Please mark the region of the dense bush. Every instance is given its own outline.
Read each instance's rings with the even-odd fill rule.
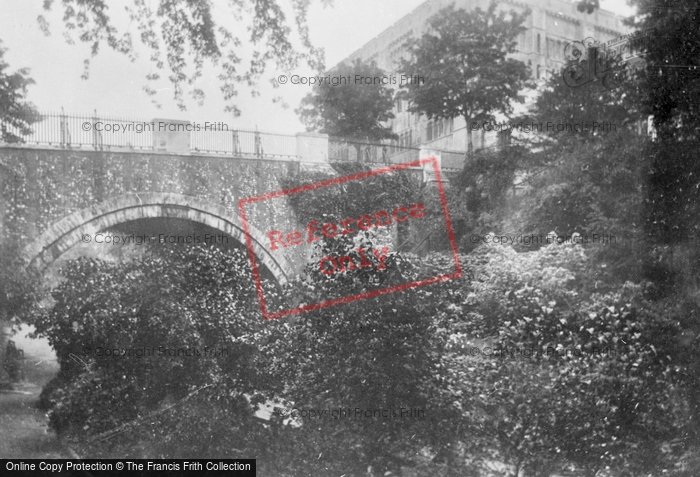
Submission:
[[[108,436],[108,442],[133,457],[257,457],[263,475],[499,475],[548,475],[573,470],[592,476],[601,471],[614,475],[651,475],[673,470],[694,434],[692,381],[698,357],[674,339],[694,311],[692,302],[666,309],[646,299],[643,285],[615,282],[592,264],[584,246],[563,243],[524,253],[499,245],[482,246],[461,258],[465,272],[462,278],[326,308],[263,323],[244,254],[213,249],[163,248],[141,258],[117,264],[81,259],[65,266],[66,279],[54,291],[55,305],[36,321],[38,332],[48,336],[59,357],[62,373],[44,391],[52,426],[62,433]],[[442,272],[453,266],[452,257],[434,252],[424,257],[389,252],[384,270],[370,267],[327,276],[313,266],[289,286],[299,303],[317,302],[319,294],[346,296]],[[109,345],[115,348],[227,348],[230,354],[205,360],[189,357],[98,357],[93,350]],[[373,248],[375,237],[361,236],[319,242],[319,254],[349,253],[359,243]],[[417,416],[354,415],[355,410],[396,410],[419,409]],[[254,416],[255,404],[275,401],[280,407],[268,422]],[[347,417],[289,415],[292,410],[349,410]],[[93,443],[87,452],[109,458],[112,448]]]
[[[431,291],[418,288],[309,312],[302,315],[272,324],[275,348],[282,358],[274,362],[273,371],[286,385],[281,397],[286,404],[284,409],[349,410],[348,416],[296,420],[299,426],[284,426],[281,434],[286,440],[286,466],[292,475],[384,475],[388,472],[400,473],[402,469],[426,464],[429,475],[436,475],[438,468],[430,460],[451,442],[449,427],[457,423],[458,411],[450,405],[449,392],[440,385],[444,375],[433,341]],[[422,272],[417,258],[390,253],[383,271],[372,268],[325,277],[313,266],[297,285],[297,293],[305,299],[314,300],[317,287],[325,292],[349,296],[378,286],[385,287],[410,281]],[[324,244],[324,252],[351,253],[352,243],[333,242]],[[374,410],[381,410],[382,415],[374,415]],[[371,240],[364,244],[372,248]]]
[[[182,399],[195,389],[214,384],[229,400],[232,396],[253,395],[267,386],[266,375],[259,364],[256,343],[264,331],[246,255],[237,250],[227,252],[216,248],[183,248],[162,246],[136,260],[116,264],[92,259],[81,259],[68,263],[62,272],[65,278],[53,292],[54,305],[36,320],[37,334],[47,337],[56,351],[60,367],[59,376],[44,391],[42,402],[50,407],[50,423],[59,433],[75,430],[90,434],[106,431],[144,415],[162,406]],[[127,355],[112,356],[113,350],[130,350]],[[198,430],[204,435],[208,431],[205,427]]]
[[[483,246],[475,255],[464,257],[473,270],[473,281],[466,284],[466,297],[443,310],[438,318],[445,347],[441,365],[450,373],[450,385],[459,395],[466,432],[460,437],[469,444],[469,454],[480,457],[485,469],[492,460],[510,464],[509,476],[523,469],[527,475],[543,475],[573,467],[591,476],[605,468],[617,475],[646,475],[672,469],[685,443],[680,442],[688,415],[681,387],[675,383],[689,368],[680,366],[673,343],[666,339],[677,332],[678,322],[644,298],[642,286],[627,283],[614,290],[597,291],[594,271],[588,267],[588,259],[581,245],[551,245],[534,252],[518,254],[508,246]]]

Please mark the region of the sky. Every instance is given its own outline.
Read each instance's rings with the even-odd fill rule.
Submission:
[[[30,76],[36,83],[29,88],[28,99],[42,112],[58,112],[63,108],[67,114],[92,114],[96,110],[98,115],[136,118],[148,121],[154,118],[180,119],[199,123],[222,122],[232,129],[258,129],[262,131],[292,134],[305,130],[294,111],[312,86],[285,84],[274,90],[266,79],[261,85],[259,97],[252,97],[247,89],[242,89],[236,102],[242,113],[238,118],[226,113],[215,70],[207,69],[200,85],[208,95],[201,107],[195,101],[187,101],[187,111],[180,111],[175,103],[169,83],[165,79],[159,83],[157,98],[163,109],[158,109],[142,88],[147,84],[145,76],[156,71],[145,54],[132,63],[126,56],[114,52],[105,46],[92,61],[89,79],[81,79],[84,59],[90,58],[88,46],[78,42],[71,46],[62,38],[64,29],[58,4],[49,15],[43,9],[43,0],[0,0],[0,39],[7,50],[4,58],[11,72],[24,67],[31,68]],[[308,22],[312,44],[325,50],[326,66],[333,66],[361,47],[423,2],[425,0],[335,0],[331,6],[324,6],[317,0],[313,0]],[[626,16],[632,12],[624,0],[601,0],[601,8]],[[126,0],[109,1],[115,20],[129,27],[127,17],[121,14]],[[43,13],[49,20],[51,35],[46,37],[40,29],[36,18]],[[300,67],[291,74],[314,75],[310,68]],[[217,11],[229,2],[222,0],[213,0]],[[265,78],[273,78],[281,73],[271,68]],[[288,108],[271,100],[280,95]]]

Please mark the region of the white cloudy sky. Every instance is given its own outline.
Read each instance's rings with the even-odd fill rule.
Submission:
[[[47,37],[38,29],[37,16],[45,13],[42,8],[43,0],[0,0],[0,39],[3,47],[9,49],[4,58],[10,65],[10,71],[23,67],[31,67],[31,77],[37,82],[29,90],[29,98],[41,111],[58,111],[62,106],[66,112],[87,114],[96,109],[99,115],[133,117],[146,120],[156,118],[185,119],[202,123],[221,121],[233,128],[251,129],[292,134],[305,130],[294,112],[302,97],[311,90],[308,86],[286,84],[275,91],[265,82],[259,97],[253,98],[245,91],[241,91],[237,104],[243,113],[236,119],[225,113],[215,78],[203,84],[208,97],[202,107],[191,101],[186,112],[180,111],[176,106],[167,82],[162,83],[158,98],[163,105],[162,109],[157,109],[143,90],[145,75],[155,70],[145,57],[131,63],[122,55],[114,53],[106,48],[93,60],[89,80],[82,80],[83,60],[90,55],[85,44],[67,45],[62,36],[63,26],[60,20],[59,5],[54,6],[54,14],[46,16],[50,20],[52,36]],[[332,6],[324,7],[315,1],[309,17],[309,28],[314,44],[325,49],[326,65],[332,66],[356,50],[424,1],[420,0],[335,0]],[[627,16],[631,11],[624,0],[602,0],[602,8]],[[108,2],[115,11],[123,10],[124,0],[117,0]],[[286,109],[270,100],[279,94],[290,107]],[[313,74],[310,70],[300,69],[297,74]],[[282,72],[269,71],[269,77]]]

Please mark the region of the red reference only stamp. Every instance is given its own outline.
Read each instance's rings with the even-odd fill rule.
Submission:
[[[252,270],[264,320],[266,320],[372,297],[460,277],[462,273],[459,261],[456,242],[447,207],[447,203],[437,158],[432,157],[407,163],[394,165],[374,170],[328,180],[302,186],[243,199],[238,203]],[[354,295],[330,299],[274,312],[268,310],[258,262],[254,251],[245,208],[248,205],[331,186],[364,179],[370,177],[416,167],[431,167],[436,180],[445,228],[454,260],[454,271],[447,273]],[[328,239],[355,234],[361,231],[368,231],[423,218],[427,215],[426,207],[422,203],[416,202],[385,210],[376,210],[359,216],[331,222],[310,221],[303,230],[294,230],[277,228],[264,233],[266,249],[276,253],[292,251],[298,247],[320,241],[324,237]],[[317,265],[322,273],[328,276],[367,267],[373,267],[379,270],[386,269],[385,262],[390,247],[380,247],[376,249],[365,249],[361,246],[354,250],[360,257],[325,255]]]
[[[425,208],[422,204],[416,203],[409,207],[403,206],[395,208],[390,216],[386,211],[380,211],[370,215],[362,215],[356,219],[350,218],[339,222],[340,228],[334,223],[325,223],[320,229],[321,234],[327,238],[333,238],[339,235],[348,235],[360,230],[365,231],[377,227],[392,225],[392,216],[396,223],[401,223],[412,217],[418,219],[425,216]],[[321,237],[313,234],[319,231],[319,221],[311,221],[304,230],[304,234],[298,231],[292,231],[286,235],[287,243],[284,239],[285,235],[279,231],[275,230],[266,234],[269,239],[271,250],[277,250],[281,247],[293,247],[305,242],[310,243],[318,241]],[[331,275],[335,273],[355,269],[355,264],[350,256],[342,256],[337,259],[330,255],[322,258],[319,264],[320,271],[327,275]],[[379,250],[371,251],[380,262],[375,268],[379,270],[386,268],[384,263],[388,252],[388,247],[383,247]],[[374,265],[365,257],[365,250],[361,247],[356,250],[362,256],[357,268]],[[358,229],[353,228],[355,221]]]

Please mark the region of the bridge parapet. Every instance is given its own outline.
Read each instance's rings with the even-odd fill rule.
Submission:
[[[23,134],[15,127],[9,124],[0,123],[0,125],[22,140],[21,145],[32,147],[40,146],[54,148],[105,151],[148,151],[190,155],[208,154],[244,158],[255,158],[318,163],[328,161],[328,136],[324,134],[302,133],[291,135],[236,128],[223,122],[196,122],[158,118],[148,120],[133,118],[98,116],[96,112],[92,115],[81,115],[50,112],[41,112],[42,120],[31,126],[32,134]]]
[[[0,126],[22,140],[21,144],[14,143],[8,146],[19,147],[44,147],[64,149],[122,152],[142,151],[146,152],[185,155],[211,155],[247,159],[264,159],[305,163],[318,165],[333,162],[356,162],[385,165],[412,162],[420,158],[420,147],[395,141],[367,142],[343,138],[330,137],[326,134],[306,132],[291,135],[236,128],[222,122],[196,122],[158,118],[147,120],[133,118],[98,116],[96,112],[92,115],[80,115],[50,112],[43,112],[41,121],[32,125],[32,134],[23,134],[16,127],[0,122]],[[443,170],[461,170],[465,160],[464,152],[441,150]]]

